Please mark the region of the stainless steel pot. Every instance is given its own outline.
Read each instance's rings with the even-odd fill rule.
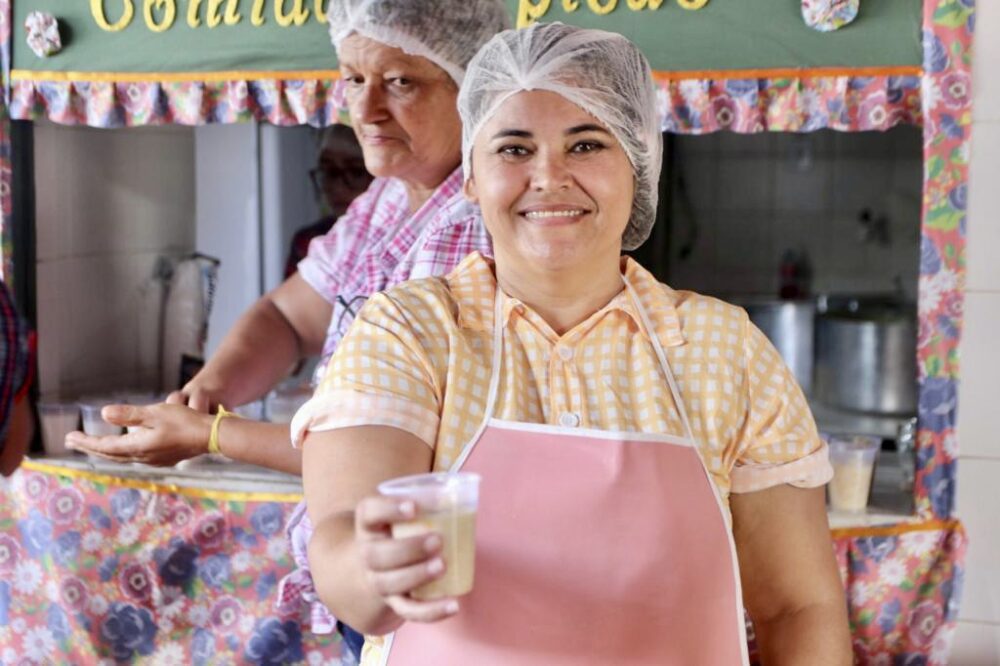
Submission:
[[[916,410],[917,381],[916,368],[916,307],[887,299],[862,299],[832,301],[829,308],[818,313],[816,321],[816,351],[814,385],[814,396],[824,403],[838,408],[878,414],[913,414]]]
[[[756,300],[742,303],[752,321],[770,340],[791,370],[804,393],[808,396],[812,389],[814,350],[814,319],[817,305],[811,300]]]

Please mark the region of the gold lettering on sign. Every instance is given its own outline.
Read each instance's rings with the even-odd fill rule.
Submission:
[[[199,15],[200,13],[201,0],[188,0],[188,6],[186,16],[187,25],[192,28],[196,28],[200,26],[201,20]]]
[[[209,0],[206,12],[206,24],[209,29],[214,28],[221,24],[223,19],[220,9],[224,0]]]
[[[603,5],[600,0],[587,0],[587,4],[591,11],[598,15],[605,15],[611,13],[617,6],[618,0],[605,0]]]
[[[284,0],[275,0],[275,18],[278,24],[283,27],[290,27],[291,25],[300,26],[304,24],[309,18],[309,10],[302,7],[302,0],[294,0],[294,4],[291,13],[286,13],[284,9]]]
[[[224,18],[224,23],[227,25],[236,25],[243,19],[238,10],[239,6],[239,0],[227,0],[226,10]]]
[[[224,22],[227,25],[234,25],[240,22],[242,18],[238,10],[239,0],[209,0],[207,11],[207,27],[214,28]],[[227,4],[224,16],[220,10],[223,4]]]
[[[221,25],[234,26],[242,22],[241,0],[185,0],[187,4],[185,12],[186,23],[191,29],[205,26],[211,29]],[[273,0],[273,18],[281,28],[304,26],[312,17],[321,24],[326,22],[328,0]],[[168,30],[174,25],[178,12],[178,3],[182,0],[141,0],[144,23],[149,32],[160,33]],[[92,17],[99,28],[109,32],[118,32],[128,28],[134,17],[138,0],[121,0],[121,15],[113,24],[108,18],[105,7],[106,0],[89,0]],[[547,15],[555,2],[551,0],[518,0],[517,25],[520,29],[529,26]],[[621,0],[558,0],[557,6],[566,14],[575,13],[585,4],[589,12],[599,16],[609,15],[618,8]],[[268,0],[247,0],[251,2],[250,21],[255,28],[264,25],[267,19]],[[628,10],[634,12],[659,10],[666,0],[623,0]],[[679,7],[688,10],[699,10],[706,6],[710,0],[676,0]]]
[[[254,0],[251,15],[251,24],[254,26],[259,26],[263,25],[265,21],[264,12],[265,0]]]
[[[547,13],[551,4],[551,0],[537,0],[537,2],[530,0],[519,0],[519,4],[516,24],[517,28],[523,28],[529,26]]]
[[[169,29],[173,24],[176,14],[176,5],[174,0],[144,0],[143,9],[145,23],[150,31],[159,33]],[[162,18],[158,23],[153,16],[154,9],[162,13]]]
[[[132,0],[124,0],[124,10],[120,19],[114,24],[109,23],[104,12],[103,0],[90,0],[90,7],[93,18],[99,27],[103,30],[111,32],[117,32],[122,30],[128,26],[132,19],[134,14],[134,6]]]
[[[322,24],[327,24],[326,9],[324,8],[324,4],[323,0],[315,0],[314,14],[317,21]]]

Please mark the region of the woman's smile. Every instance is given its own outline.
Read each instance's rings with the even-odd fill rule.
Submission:
[[[543,226],[552,226],[573,224],[582,220],[584,216],[590,213],[589,209],[573,206],[533,206],[520,211],[519,215],[531,223]]]

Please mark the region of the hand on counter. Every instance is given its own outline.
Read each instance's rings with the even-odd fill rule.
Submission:
[[[78,431],[70,433],[66,439],[67,448],[91,454],[117,462],[138,462],[159,466],[169,466],[207,452],[209,437],[214,417],[186,406],[174,404],[158,404],[147,406],[109,405],[103,408],[102,417],[110,423],[133,429],[126,434],[117,436],[91,436]]]
[[[207,413],[214,412],[222,404],[226,404],[226,396],[221,388],[211,386],[209,381],[201,378],[201,373],[185,385],[182,389],[170,393],[166,399],[167,404],[186,406],[199,412]]]

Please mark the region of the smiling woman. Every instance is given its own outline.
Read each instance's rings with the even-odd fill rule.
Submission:
[[[466,195],[478,203],[494,242],[495,262],[473,253],[446,277],[406,282],[369,299],[339,348],[315,397],[297,416],[292,431],[304,448],[304,487],[316,529],[309,553],[318,593],[336,614],[368,634],[363,663],[587,664],[748,663],[743,603],[753,618],[763,657],[770,663],[846,664],[851,660],[844,595],[832,555],[822,489],[832,471],[801,391],[774,349],[739,308],[690,292],[673,291],[620,252],[641,245],[654,221],[661,148],[650,69],[635,46],[619,35],[553,24],[498,34],[472,60],[459,96]],[[394,476],[448,470],[476,472],[482,477],[476,528],[476,570],[473,590],[462,598],[421,599],[413,592],[444,575],[450,565],[440,535],[391,536],[419,512],[413,503],[376,495],[377,484]]]

